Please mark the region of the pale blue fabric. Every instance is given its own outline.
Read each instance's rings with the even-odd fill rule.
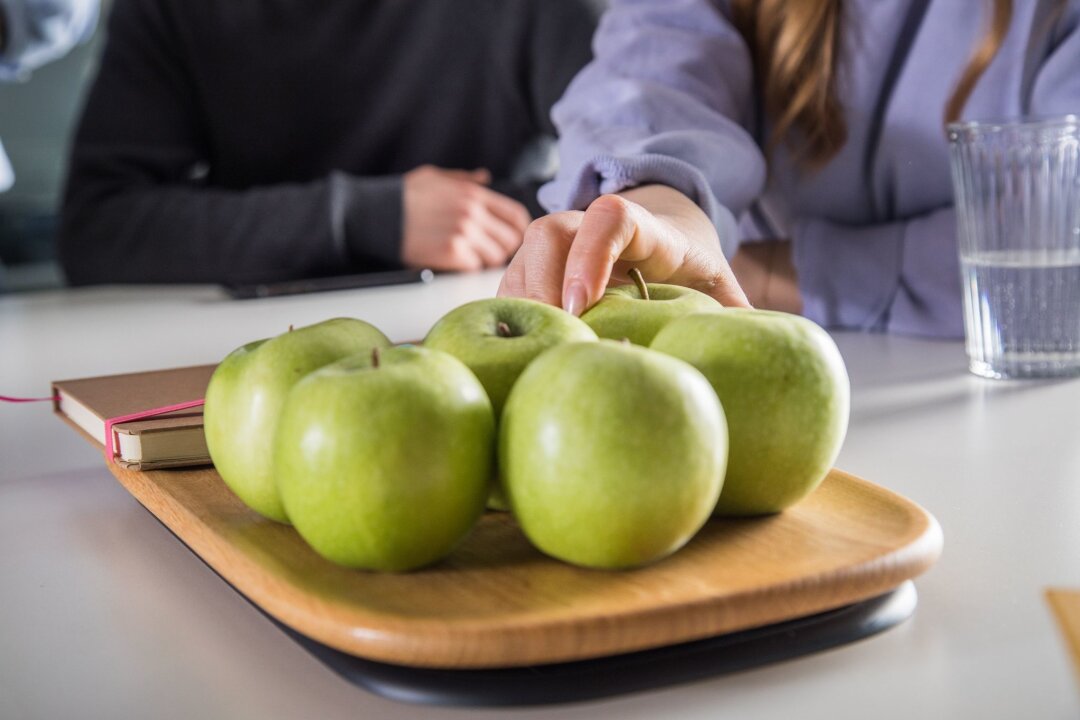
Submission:
[[[76,45],[89,39],[96,25],[99,11],[98,0],[0,0],[0,11],[3,15],[6,40],[0,56],[0,80],[9,81],[24,79],[31,70],[61,57]]]
[[[800,173],[783,147],[767,166],[761,150],[769,134],[758,115],[751,64],[745,44],[730,22],[730,8],[724,0],[614,0],[596,35],[594,61],[580,73],[552,113],[560,133],[561,170],[557,178],[542,189],[540,199],[549,210],[582,209],[599,194],[647,183],[665,183],[689,195],[710,215],[718,229],[723,250],[729,257],[740,243],[768,237],[791,238],[807,317],[827,326],[942,336],[962,335],[961,294],[943,109],[986,26],[987,3],[931,0],[918,20],[907,53],[896,53],[898,36],[916,0],[855,0],[845,3],[839,88],[850,138],[839,154],[817,173]],[[1080,113],[1080,0],[1070,0],[1061,9],[1055,0],[1015,0],[1012,25],[1001,50],[979,82],[963,113],[970,119]],[[891,93],[882,94],[891,70],[896,75]]]
[[[0,142],[0,192],[3,192],[11,187],[14,181],[14,175],[2,144]]]
[[[98,0],[0,0],[0,13],[3,17],[5,39],[0,56],[0,81],[18,81],[27,79],[33,69],[63,56],[76,45],[89,39],[96,25],[99,11]],[[2,145],[0,145],[0,193],[9,188],[15,179]],[[12,108],[0,108],[0,112],[11,112]]]

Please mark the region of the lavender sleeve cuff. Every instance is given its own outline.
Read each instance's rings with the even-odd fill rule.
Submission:
[[[732,213],[742,212],[762,191],[766,176],[765,160],[750,130],[755,127],[752,61],[742,37],[729,21],[724,4],[711,0],[613,0],[594,37],[594,60],[578,74],[551,113],[559,134],[560,169],[554,180],[542,188],[539,201],[550,211],[585,208],[597,196],[647,184],[664,184],[684,193],[706,212],[716,227],[725,255],[735,252],[738,232]]]
[[[696,167],[678,158],[656,154],[643,154],[631,156],[619,157],[609,155],[601,155],[584,164],[568,183],[551,182],[541,188],[539,201],[548,209],[585,209],[594,199],[603,194],[616,193],[629,188],[647,184],[663,184],[678,190],[695,202],[709,216],[717,230],[724,254],[729,257],[737,250],[738,236],[737,224],[732,213],[715,199],[705,175]]]

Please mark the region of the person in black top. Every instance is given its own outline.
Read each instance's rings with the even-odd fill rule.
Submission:
[[[132,282],[261,282],[411,266],[455,271],[500,266],[513,254],[532,215],[539,215],[535,191],[553,173],[544,144],[555,136],[548,112],[576,72],[590,59],[590,40],[601,8],[594,0],[116,0],[108,25],[108,43],[74,140],[63,204],[59,244],[62,267],[71,283]]]

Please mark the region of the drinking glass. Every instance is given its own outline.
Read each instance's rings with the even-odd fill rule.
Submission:
[[[1055,118],[992,122],[970,121],[948,125],[964,302],[966,348],[972,373],[991,378],[1051,377],[1080,374],[1080,119],[1073,115]]]

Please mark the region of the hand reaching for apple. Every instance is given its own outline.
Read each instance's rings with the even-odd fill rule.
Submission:
[[[561,307],[578,316],[601,298],[609,283],[626,282],[629,267],[637,267],[649,281],[687,286],[709,294],[724,305],[749,307],[749,303],[721,251],[715,229],[705,214],[686,196],[667,186],[651,185],[597,198],[585,211],[560,212],[535,220],[528,228],[523,243],[510,264],[500,286],[499,295],[521,296]]]
[[[464,171],[422,166],[404,174],[402,260],[407,266],[456,271],[470,271],[503,266],[520,245],[522,237],[531,220],[529,212],[522,204],[487,187],[491,177],[487,170]]]

